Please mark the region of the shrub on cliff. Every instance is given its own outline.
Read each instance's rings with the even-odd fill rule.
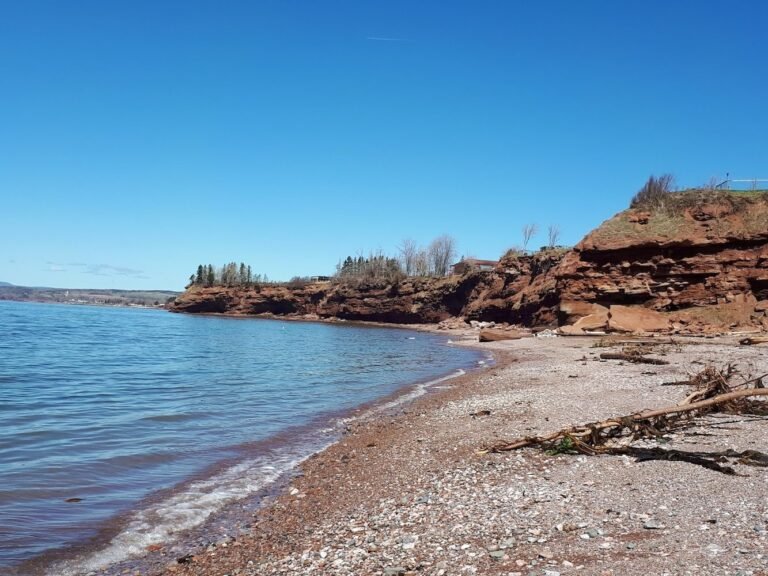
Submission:
[[[657,178],[651,175],[644,185],[635,195],[632,199],[630,206],[632,208],[640,208],[654,212],[664,210],[667,205],[670,193],[672,192],[674,181],[674,177],[670,174],[663,174]]]

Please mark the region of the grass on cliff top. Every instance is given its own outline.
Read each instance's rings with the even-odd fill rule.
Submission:
[[[624,245],[636,244],[652,238],[660,241],[692,240],[697,237],[708,236],[736,237],[761,233],[768,233],[768,190],[744,191],[715,191],[697,189],[669,193],[662,206],[649,209],[642,206],[623,211],[605,222],[591,234],[593,242],[598,245],[606,243]],[[691,215],[706,206],[719,206],[725,211],[721,216],[701,221],[696,219]],[[648,220],[645,225],[629,220],[644,212],[648,214]]]

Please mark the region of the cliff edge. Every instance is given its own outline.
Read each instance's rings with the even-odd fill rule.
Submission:
[[[768,329],[768,194],[694,190],[669,194],[664,205],[653,210],[637,207],[619,213],[586,236],[562,261],[556,272],[560,323],[567,326],[566,332],[575,333],[585,330],[617,330],[692,333]]]
[[[560,327],[561,332],[574,335],[594,331],[689,333],[694,334],[768,329],[768,194],[694,190],[667,194],[662,205],[629,208],[606,221],[571,250],[545,250],[532,255],[507,253],[494,270],[440,278],[408,278],[391,283],[335,282],[300,285],[265,285],[250,287],[191,287],[169,307],[175,312],[220,313],[239,315],[275,315],[399,323],[437,323],[453,317],[531,326]]]

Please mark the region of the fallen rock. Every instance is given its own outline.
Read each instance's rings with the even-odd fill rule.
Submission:
[[[513,330],[505,331],[507,330],[487,329],[482,329],[479,334],[479,342],[489,342],[520,339],[523,337],[523,333]]]
[[[574,326],[576,325],[567,325],[559,328],[558,330],[560,334],[568,336],[578,336],[585,335],[585,332],[581,329]]]
[[[579,319],[573,326],[581,330],[598,330],[606,328],[609,322],[609,314],[607,309],[601,307],[602,309]]]
[[[566,323],[572,324],[584,317],[590,316],[594,314],[607,313],[609,309],[598,304],[581,301],[576,301],[570,300],[561,302],[559,308],[561,319]]]
[[[671,325],[669,319],[661,313],[641,307],[633,307],[618,305],[614,305],[610,307],[608,324],[608,328],[613,331],[634,333],[635,332],[657,332],[670,330]]]

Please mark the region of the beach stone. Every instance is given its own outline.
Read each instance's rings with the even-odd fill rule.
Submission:
[[[559,328],[558,330],[560,334],[568,336],[576,336],[585,335],[584,331],[580,328],[578,328],[573,325],[567,325]]]
[[[523,333],[513,330],[482,329],[479,334],[479,342],[489,342],[520,339],[523,337]]]
[[[407,571],[405,567],[399,566],[392,567],[388,567],[384,568],[384,576],[404,576]]]
[[[496,560],[500,560],[504,558],[505,554],[506,553],[502,550],[496,550],[489,552],[489,556],[494,559]]]

